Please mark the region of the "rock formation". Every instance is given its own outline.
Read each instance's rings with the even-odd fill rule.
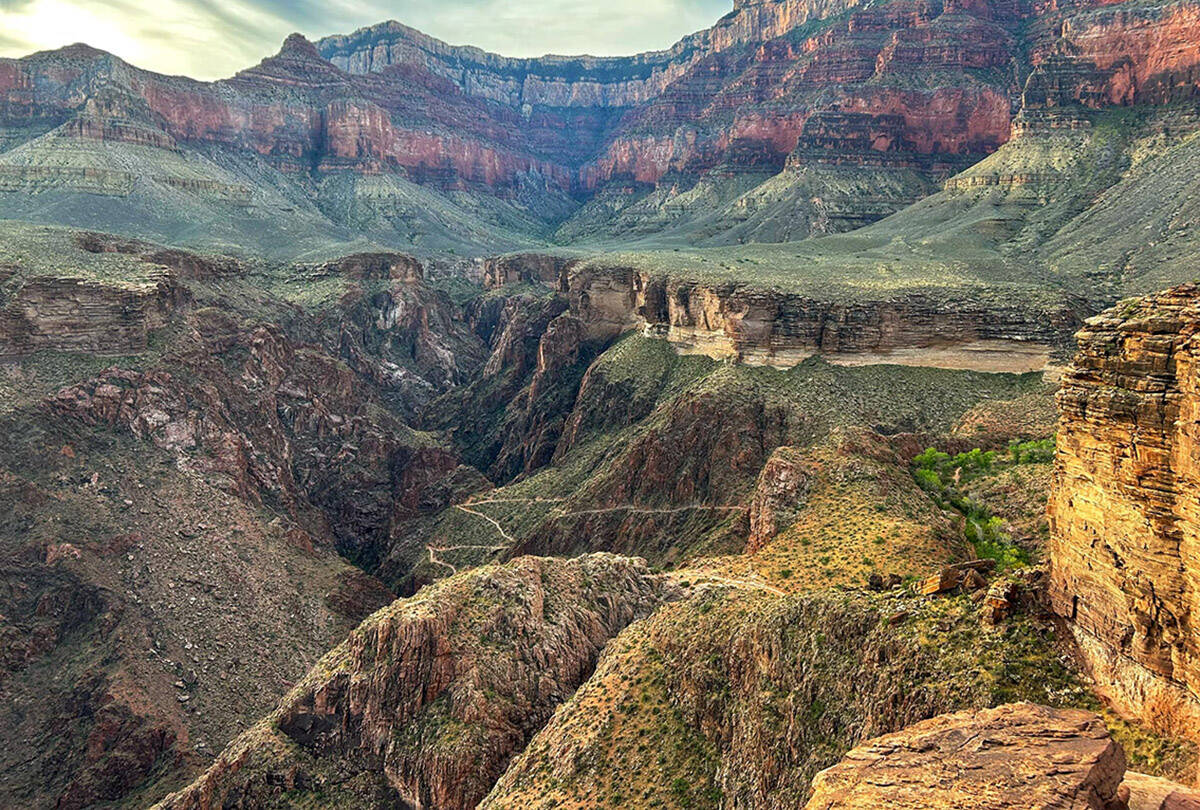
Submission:
[[[1061,413],[1054,487],[1049,506],[1051,577],[1050,594],[1055,611],[1067,619],[1099,684],[1117,705],[1170,734],[1200,737],[1200,514],[1197,510],[1196,418],[1200,408],[1200,341],[1200,287],[1186,285],[1144,298],[1126,301],[1087,322],[1079,337],[1079,350],[1058,394]]]
[[[665,50],[628,57],[513,59],[443,43],[393,21],[312,43],[295,34],[277,54],[227,80],[205,83],[141,71],[108,54],[80,45],[0,63],[0,120],[9,146],[0,158],[0,202],[23,214],[64,217],[42,194],[102,193],[146,214],[158,200],[175,200],[177,209],[139,223],[174,235],[201,221],[214,242],[228,229],[286,249],[268,229],[298,200],[303,218],[330,239],[344,239],[347,228],[413,244],[454,233],[441,245],[529,244],[556,231],[575,239],[641,234],[647,220],[692,239],[764,240],[851,228],[892,213],[1009,140],[1021,90],[1029,108],[1158,104],[1194,98],[1199,86],[1196,9],[1186,2],[1166,8],[1078,3],[1020,5],[1000,0],[919,3],[897,0],[868,7],[856,0],[744,0],[714,25]],[[708,218],[721,210],[748,224],[733,237]],[[213,211],[240,212],[241,222],[212,224]],[[774,203],[804,209],[789,224]],[[489,199],[489,203],[459,206],[453,194]]]
[[[1023,702],[976,712],[961,712],[940,716],[864,743],[848,753],[841,763],[816,775],[806,810],[848,810],[866,807],[891,810],[973,807],[982,810],[1123,810],[1127,806],[1117,795],[1126,768],[1122,748],[1112,740],[1099,717],[1077,710],[1056,710]]]
[[[1128,791],[1128,800],[1129,810],[1200,810],[1200,792],[1159,777],[1154,777],[1139,773],[1128,771],[1122,784],[1122,792]]]
[[[594,554],[568,561],[527,557],[503,567],[484,568],[451,579],[376,613],[313,669],[268,718],[234,742],[196,783],[158,804],[163,810],[210,810],[223,807],[266,807],[286,795],[291,803],[318,796],[348,808],[390,806],[468,810],[476,805],[534,732],[592,671],[601,648],[626,625],[650,612],[673,592],[669,583],[650,574],[643,562]]]
[[[564,295],[591,338],[605,340],[635,329],[670,341],[681,353],[787,368],[817,353],[850,364],[881,362],[1019,372],[1042,370],[1079,324],[1079,314],[1070,301],[1036,304],[977,292],[937,293],[917,287],[880,296],[866,292],[797,292],[747,280],[716,282],[688,280],[703,271],[666,272],[611,264],[602,260],[574,261],[538,254],[519,254],[488,260],[488,278],[493,287],[526,279],[548,283]]]

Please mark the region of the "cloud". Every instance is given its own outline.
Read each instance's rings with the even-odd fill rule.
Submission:
[[[549,53],[627,54],[668,47],[681,36],[707,26],[730,8],[730,0],[443,0],[434,4],[426,0],[155,0],[151,14],[144,0],[0,0],[0,56],[18,56],[80,42],[107,50],[143,68],[210,79],[227,76],[275,52],[285,36],[296,30],[314,39],[394,18],[454,44],[468,44],[514,56],[533,56]]]

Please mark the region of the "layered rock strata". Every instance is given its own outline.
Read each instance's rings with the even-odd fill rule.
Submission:
[[[103,355],[129,354],[144,351],[152,332],[165,326],[171,314],[186,295],[165,272],[160,280],[129,284],[107,284],[99,281],[71,278],[38,278],[23,284],[0,313],[0,357],[18,355],[42,349],[88,352]]]
[[[584,324],[588,338],[605,341],[632,329],[669,341],[682,353],[788,368],[817,353],[834,362],[851,365],[887,363],[1019,373],[1045,370],[1079,323],[1079,315],[1068,302],[1032,309],[1015,300],[948,298],[919,290],[885,297],[831,295],[827,298],[735,281],[716,283],[689,281],[635,268],[603,266],[533,253],[488,260],[488,280],[494,286],[530,279],[553,285],[569,301],[572,314]]]
[[[1067,619],[1099,684],[1117,705],[1168,733],[1193,738],[1200,736],[1200,507],[1197,503],[1200,401],[1200,287],[1185,285],[1146,298],[1128,301],[1088,321],[1079,335],[1079,350],[1058,394],[1061,412],[1054,486],[1049,505],[1051,577],[1050,594],[1055,611]]]
[[[53,188],[129,197],[148,183],[241,208],[281,203],[274,190],[259,186],[262,167],[237,171],[258,161],[297,180],[292,197],[315,196],[309,177],[403,178],[443,190],[480,191],[517,201],[547,228],[596,191],[614,190],[614,214],[652,188],[675,189],[651,207],[687,218],[691,204],[680,199],[702,179],[772,176],[787,167],[873,167],[911,173],[910,181],[855,189],[844,201],[835,175],[816,196],[840,201],[807,230],[842,229],[881,217],[912,201],[914,193],[987,155],[1009,139],[1024,77],[1027,106],[1040,107],[1158,104],[1193,99],[1200,84],[1197,9],[1187,1],[1158,7],[1073,3],[1020,6],[1003,1],[918,3],[900,0],[866,8],[856,0],[746,0],[710,27],[663,51],[626,57],[513,59],[445,44],[393,21],[314,44],[294,34],[277,55],[228,79],[208,84],[139,70],[110,55],[81,45],[0,63],[0,128],[8,148],[0,162],[0,192],[35,196]],[[107,157],[85,155],[98,143],[123,149]],[[350,202],[323,197],[326,212]],[[73,144],[66,164],[54,144]],[[394,190],[378,192],[393,203],[405,208]],[[341,225],[361,226],[352,212]]]
[[[868,807],[889,810],[969,807],[991,810],[1125,810],[1127,804],[1117,797],[1125,768],[1124,752],[1110,737],[1100,718],[1087,712],[1050,708],[1024,703],[940,716],[867,742],[850,751],[839,764],[818,774],[806,810],[845,810]]]

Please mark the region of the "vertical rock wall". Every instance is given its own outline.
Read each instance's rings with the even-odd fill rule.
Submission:
[[[1049,504],[1052,570],[1051,597],[1055,610],[1067,619],[1100,686],[1120,708],[1140,716],[1168,734],[1200,738],[1200,344],[1200,286],[1186,285],[1149,297],[1123,303],[1089,321],[1078,337],[1080,348],[1059,395],[1061,414],[1054,490]]]

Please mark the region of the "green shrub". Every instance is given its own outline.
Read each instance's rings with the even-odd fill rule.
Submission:
[[[928,493],[940,493],[944,487],[942,480],[937,472],[928,468],[919,467],[914,472],[914,476],[919,486]]]
[[[1014,464],[1045,463],[1053,461],[1055,450],[1055,442],[1053,438],[1023,442],[1011,442],[1008,449],[1010,456]]]

